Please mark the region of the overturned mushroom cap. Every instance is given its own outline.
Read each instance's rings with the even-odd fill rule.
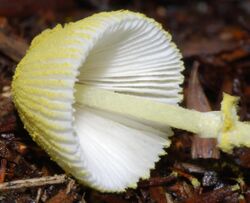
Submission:
[[[155,21],[140,14],[127,11],[117,11],[100,13],[74,23],[69,23],[64,26],[58,25],[52,29],[47,29],[34,39],[26,55],[17,66],[12,86],[14,102],[25,127],[34,139],[66,172],[71,174],[81,182],[102,191],[123,191],[129,187],[135,187],[140,178],[148,178],[155,162],[159,160],[159,156],[165,153],[164,148],[169,146],[170,142],[167,138],[173,134],[170,128],[141,120],[85,106],[75,95],[78,91],[82,91],[81,85],[93,86],[124,94],[128,94],[147,99],[170,104],[177,104],[182,98],[180,85],[183,81],[182,71],[183,65],[179,51],[171,41],[171,36]]]

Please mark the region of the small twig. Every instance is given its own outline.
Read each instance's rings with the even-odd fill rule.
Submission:
[[[148,180],[145,180],[138,183],[138,186],[141,187],[148,187],[157,186],[161,186],[165,184],[167,184],[177,179],[178,178],[174,175],[168,175],[170,176],[162,177],[153,177]]]
[[[67,185],[66,194],[69,194],[74,186],[75,184],[75,180],[71,179],[70,180]]]
[[[59,175],[51,176],[36,178],[21,180],[13,181],[0,184],[0,191],[6,190],[19,189],[24,188],[41,186],[53,184],[59,184],[63,183],[67,181],[67,177],[64,173],[64,175]]]
[[[6,169],[7,161],[6,159],[1,159],[0,170],[0,183],[4,182],[5,177],[6,173]]]
[[[85,193],[83,193],[82,197],[79,203],[87,203],[85,199]]]
[[[166,193],[165,189],[161,186],[158,186],[154,187],[150,187],[149,190],[150,196],[154,202],[159,203],[168,203],[167,198],[166,200],[166,196],[165,192]]]
[[[35,202],[38,203],[39,203],[42,193],[42,188],[38,188],[37,193],[37,194]]]
[[[53,196],[48,200],[47,199],[46,203],[70,203],[74,202],[76,197],[73,193],[71,194],[67,194],[66,192],[67,188],[65,188],[60,190],[59,189],[58,193]]]
[[[188,179],[195,189],[201,188],[200,187],[200,183],[197,178],[191,175],[190,174],[183,171],[179,169],[173,168],[173,171],[177,173],[179,177],[180,176],[181,176]]]

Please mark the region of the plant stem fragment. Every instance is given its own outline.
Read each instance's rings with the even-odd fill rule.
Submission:
[[[0,184],[0,191],[10,190],[17,189],[25,188],[42,186],[46,185],[55,184],[60,184],[66,182],[68,178],[67,177],[64,173],[63,175],[59,175],[43,177],[35,178],[20,180],[13,181]]]

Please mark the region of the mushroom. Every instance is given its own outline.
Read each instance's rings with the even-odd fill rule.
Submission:
[[[67,173],[71,174],[80,182],[101,191],[112,192],[120,192],[130,187],[135,188],[139,179],[148,178],[151,170],[161,155],[166,154],[164,148],[170,145],[168,137],[174,135],[169,126],[186,130],[200,134],[205,137],[217,137],[222,150],[229,152],[234,146],[244,145],[250,146],[248,141],[243,143],[239,137],[248,136],[249,125],[239,122],[236,113],[236,98],[226,95],[222,105],[222,112],[215,112],[203,113],[182,108],[177,105],[182,99],[181,91],[183,63],[179,51],[171,40],[171,36],[157,22],[141,14],[128,11],[117,11],[100,13],[79,21],[62,26],[58,24],[55,28],[45,30],[33,40],[26,55],[17,66],[12,85],[13,99],[24,126],[33,138]]]

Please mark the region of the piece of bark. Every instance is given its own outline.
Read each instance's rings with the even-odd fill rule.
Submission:
[[[168,201],[167,201],[165,193],[166,193],[163,187],[159,186],[157,187],[151,187],[149,188],[150,196],[154,201],[156,203],[168,203]]]
[[[239,165],[249,169],[250,167],[250,149],[245,147],[240,147],[242,148],[238,148],[234,149],[234,154],[233,152],[234,158],[237,164],[239,164]]]
[[[28,50],[28,45],[24,40],[20,38],[16,38],[8,36],[2,32],[0,30],[0,52],[12,59],[13,61],[18,62],[22,59],[21,58],[25,55],[27,48]]]
[[[200,194],[197,194],[189,198],[182,202],[185,203],[211,203],[220,202],[224,202],[225,198],[228,197],[232,197],[231,201],[229,202],[236,202],[232,200],[238,197],[233,194],[237,194],[237,191],[234,190],[230,187],[224,187],[219,189],[211,191],[212,192],[203,193],[199,195]]]
[[[211,40],[206,39],[194,38],[196,39],[192,39],[180,45],[180,48],[182,53],[185,58],[189,57],[205,55],[212,55],[220,53],[220,52],[234,50],[238,45],[237,43],[227,42],[217,39],[209,39]]]
[[[170,175],[166,177],[153,177],[147,180],[140,181],[138,184],[138,187],[146,187],[159,186],[170,183],[171,182],[175,180],[176,180],[177,177],[173,175]]]
[[[75,201],[76,197],[73,195],[67,194],[67,188],[60,190],[58,193],[47,201],[45,202],[48,203],[73,203]]]
[[[167,196],[166,198],[165,191],[164,184],[166,184],[170,182],[172,182],[172,180],[176,179],[176,176],[174,175],[170,175],[166,177],[154,177],[149,179],[151,180],[147,183],[150,183],[151,185],[149,188],[149,193],[152,200],[156,203],[168,203]],[[172,179],[173,178],[175,179]]]
[[[56,9],[61,10],[67,10],[72,9],[75,5],[75,1],[69,0],[70,1],[60,0],[52,0],[54,1],[48,0],[39,1],[29,0],[21,0],[23,1],[15,0],[10,0],[12,1],[6,0],[0,0],[0,15],[5,16],[25,16],[34,14],[42,10]]]
[[[13,132],[16,128],[16,119],[14,115],[12,114],[7,115],[4,119],[2,119],[0,117],[0,133]],[[5,135],[7,134],[0,134],[0,136]]]
[[[150,197],[155,201],[153,202],[160,203],[168,203],[165,193],[165,191],[163,187],[163,185],[167,184],[175,180],[176,180],[177,177],[174,175],[170,175],[166,177],[153,177],[148,180],[141,181],[138,183],[138,187],[145,188],[145,187],[149,187],[149,189]]]
[[[213,138],[200,138],[198,135],[194,135],[192,143],[192,147],[191,152],[193,160],[194,159],[200,158],[209,159],[207,158],[219,159],[220,157],[220,153],[217,147],[217,140]]]
[[[198,75],[198,70],[199,66],[198,62],[195,62],[192,69],[190,77],[188,82],[188,86],[186,96],[186,104],[188,108],[197,110],[203,112],[211,111],[211,107],[204,92],[199,80]],[[217,147],[217,140],[213,138],[201,138],[197,135],[194,135],[192,142],[191,154],[193,159],[200,158],[208,158],[219,159],[220,157],[220,153],[218,148]]]
[[[228,52],[221,54],[221,57],[224,61],[229,63],[240,59],[245,57],[249,56],[249,50],[242,47],[238,47],[240,48],[233,50],[230,52]]]
[[[204,92],[199,80],[198,75],[199,64],[198,62],[194,62],[191,73],[189,78],[188,83],[186,98],[186,104],[188,108],[197,110],[203,112],[211,111],[211,107]]]
[[[5,159],[1,159],[0,172],[0,183],[3,183],[5,179],[6,172],[7,160]]]
[[[191,185],[186,183],[185,181],[179,181],[175,183],[176,184],[170,186],[166,188],[167,191],[177,198],[177,201],[175,202],[183,202],[183,200],[188,199],[194,196],[194,191]]]
[[[105,203],[128,203],[130,202],[124,199],[123,198],[123,197],[117,194],[113,194],[101,193],[96,191],[92,191],[90,196],[88,200],[86,201],[88,202]]]
[[[174,167],[175,168],[189,172],[189,173],[204,174],[206,170],[201,166],[190,163],[180,162],[175,162]]]

